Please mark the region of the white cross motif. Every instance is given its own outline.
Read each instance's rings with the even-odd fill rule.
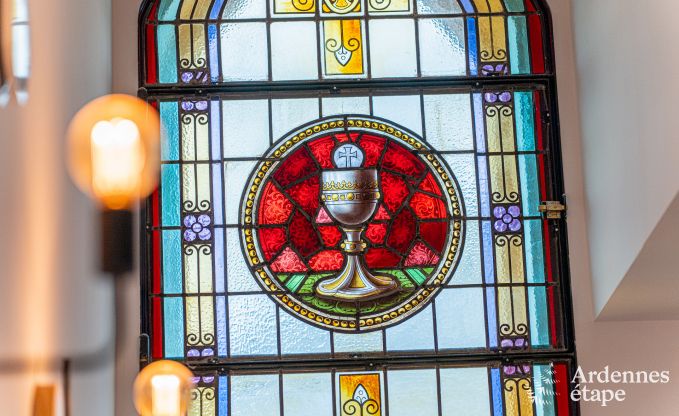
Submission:
[[[346,144],[341,146],[335,151],[333,159],[337,168],[358,168],[362,166],[364,158],[364,155],[361,149],[357,146],[353,144]]]

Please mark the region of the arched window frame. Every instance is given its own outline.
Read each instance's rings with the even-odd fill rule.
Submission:
[[[530,55],[530,74],[481,74],[479,67],[474,75],[468,66],[465,76],[421,76],[418,63],[418,76],[413,78],[393,79],[327,79],[288,81],[225,81],[215,78],[205,83],[158,83],[157,61],[154,26],[148,22],[148,16],[157,13],[157,0],[147,0],[142,3],[139,24],[140,96],[152,102],[160,97],[193,97],[218,98],[219,94],[265,95],[270,93],[293,96],[300,91],[340,95],[346,92],[391,89],[395,91],[449,89],[459,88],[478,93],[484,93],[504,89],[534,89],[540,96],[537,112],[541,120],[535,122],[542,133],[545,145],[542,154],[547,165],[545,181],[541,202],[552,201],[565,204],[557,98],[557,85],[554,67],[554,48],[551,17],[546,0],[526,0],[535,8],[526,12],[529,37],[533,43]],[[576,363],[565,218],[545,219],[548,230],[544,235],[550,240],[551,254],[546,261],[553,263],[551,269],[560,276],[554,300],[560,305],[559,329],[560,347],[556,351],[544,352],[514,353],[509,350],[484,356],[480,354],[430,357],[428,359],[459,365],[477,362],[481,359],[506,360],[507,366],[520,365],[521,361],[542,360],[560,360],[571,372]],[[153,268],[152,237],[148,232],[153,226],[154,201],[152,197],[143,211],[145,220],[142,226],[142,334],[147,336],[153,333],[154,319],[159,319],[154,311],[152,287],[154,283]],[[228,371],[250,365],[279,369],[311,367],[315,364],[307,360],[271,363],[232,363],[218,359],[213,363],[195,364],[198,371]],[[426,357],[368,357],[352,361],[351,365],[380,365],[392,362],[406,362],[410,359],[426,361]],[[495,0],[488,2],[489,11],[479,11],[472,0],[460,0],[474,8],[474,12],[466,12],[462,15],[490,19],[494,16],[509,16],[514,12],[491,10]],[[150,361],[153,354],[148,341],[142,351],[142,365]],[[558,415],[578,413],[577,406],[558,408]],[[222,11],[210,13],[209,21],[217,24]],[[210,5],[221,4],[223,8],[228,0],[216,0]],[[535,28],[541,28],[538,36]],[[191,23],[190,19],[182,23]]]

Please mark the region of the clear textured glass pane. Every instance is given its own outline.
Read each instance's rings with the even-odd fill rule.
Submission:
[[[262,18],[266,17],[266,2],[261,0],[227,0],[222,17],[225,19],[239,19]]]
[[[272,100],[272,110],[273,140],[275,142],[282,138],[288,132],[302,125],[319,118],[319,101],[315,98],[310,98],[306,99],[292,99]]]
[[[474,138],[472,129],[471,103],[469,94],[447,94],[445,95],[425,95],[423,99],[425,116],[425,138],[434,150],[445,151],[461,151],[474,149]]]
[[[387,350],[392,351],[434,350],[434,330],[432,308],[427,307],[416,315],[402,323],[386,330],[387,344]]]
[[[237,376],[231,377],[231,416],[280,416],[279,377],[277,374],[270,375],[257,375]]]
[[[227,256],[227,271],[226,271],[228,291],[233,293],[240,292],[258,292],[262,290],[253,277],[252,273],[245,262],[244,257],[241,253],[241,245],[238,229],[228,228],[226,232],[227,246],[226,244]]]
[[[322,111],[324,117],[335,115],[350,114],[370,114],[370,97],[331,97],[322,99]]]
[[[273,80],[293,80],[318,79],[318,53],[317,49],[316,24],[312,22],[278,22],[271,24],[272,60]]]
[[[334,349],[336,353],[357,352],[376,352],[383,351],[383,335],[381,331],[375,331],[367,333],[355,334],[336,333],[334,336]]]
[[[420,135],[422,134],[421,104],[419,95],[410,95],[408,96],[379,96],[373,97],[373,112],[375,116],[387,119],[404,127]]]
[[[267,46],[266,23],[226,23],[221,25],[221,49],[222,75],[225,81],[252,81],[268,79],[268,65]]]
[[[461,13],[462,11],[459,5],[456,0],[421,0],[417,2],[418,13],[422,15],[431,14],[452,14]]]
[[[287,374],[283,376],[284,415],[299,416],[333,416],[332,401],[332,376],[328,373],[321,373],[319,374]]]
[[[378,78],[408,77],[417,75],[417,71],[414,22],[412,19],[387,19],[383,20],[370,20],[369,40],[371,65],[371,73],[373,77]]]
[[[474,155],[470,154],[447,154],[443,157],[450,167],[456,178],[460,187],[462,193],[463,201],[467,216],[478,216],[478,200],[475,161]]]
[[[446,19],[420,19],[419,24],[420,50],[421,70],[423,76],[445,76],[466,75],[466,55],[464,22],[462,18],[448,18]]]
[[[486,346],[486,333],[483,291],[479,288],[457,288],[453,289],[444,289],[435,300],[436,304],[438,337],[439,349],[482,348]]]
[[[254,157],[259,157],[268,149],[270,140],[268,106],[268,100],[236,100],[223,102],[223,145],[225,158]]]
[[[317,328],[292,316],[284,312],[280,312],[281,346],[282,354],[286,355],[301,354],[318,354],[330,352],[330,332]]]
[[[245,161],[230,161],[225,163],[225,189],[226,223],[232,225],[239,223],[239,212],[242,200],[242,192],[248,177],[257,162]]]
[[[449,416],[463,415],[467,416],[489,416],[491,413],[489,397],[489,381],[488,370],[485,368],[445,368],[440,370],[441,396],[442,416]]]
[[[436,370],[427,369],[425,370],[413,370],[393,371],[389,372],[388,381],[389,416],[438,416],[438,410],[437,385]]]
[[[276,311],[274,303],[265,295],[243,295],[241,296],[230,296],[228,300],[229,304],[229,328],[231,352],[232,356],[253,355],[273,355],[277,353]]]
[[[482,283],[480,252],[479,221],[468,221],[466,225],[465,246],[457,269],[450,282],[451,285],[455,285],[478,284]]]

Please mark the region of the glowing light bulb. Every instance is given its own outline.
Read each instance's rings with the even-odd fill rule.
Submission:
[[[159,164],[160,121],[157,112],[146,103],[134,97],[119,95],[101,97],[88,104],[74,117],[69,130],[70,143],[69,168],[76,184],[84,191],[96,199],[105,207],[111,210],[120,210],[130,208],[135,202],[151,193],[157,185]]]
[[[142,416],[182,416],[186,415],[190,398],[190,392],[193,386],[193,374],[187,367],[174,361],[162,360],[150,364],[141,371],[134,383],[134,399],[137,410]]]

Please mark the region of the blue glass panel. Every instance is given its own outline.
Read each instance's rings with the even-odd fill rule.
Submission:
[[[470,75],[478,75],[478,52],[477,39],[476,18],[468,18],[467,21],[468,54],[469,56],[469,67]],[[464,8],[467,8],[466,4]]]
[[[212,197],[215,202],[213,205],[214,215],[214,223],[218,225],[224,224],[224,217],[223,213],[224,209],[222,201],[223,201],[223,197],[222,174],[221,164],[217,163],[212,165]],[[222,255],[223,258],[223,252]]]
[[[163,293],[168,294],[179,294],[183,292],[182,271],[182,255],[181,232],[178,230],[166,230],[162,232],[163,276]]]
[[[534,387],[536,416],[556,416],[556,396],[554,392],[555,383],[553,375],[554,371],[552,365],[534,365]]]
[[[524,222],[525,232],[526,264],[527,272],[527,279],[529,283],[545,283],[545,277],[544,251],[543,240],[542,220],[527,220]]]
[[[528,290],[529,299],[530,323],[531,329],[530,333],[531,341],[531,345],[535,348],[544,347],[546,348],[550,346],[549,333],[549,324],[546,297],[546,287],[529,287]]]
[[[215,277],[215,292],[224,293],[226,284],[225,283],[226,278],[224,256],[224,229],[216,229],[214,232],[214,241]]]
[[[160,83],[177,83],[177,45],[174,25],[159,25],[157,31],[158,54],[159,66],[159,79]]]
[[[165,357],[170,358],[177,358],[184,357],[184,326],[183,322],[184,316],[183,298],[164,298],[164,305],[163,315],[164,323],[164,335]]]
[[[474,119],[476,131],[476,141],[477,151],[482,153],[486,151],[485,126],[482,94],[478,93],[473,94],[474,112]]]
[[[518,156],[519,168],[521,175],[521,189],[523,201],[523,216],[540,216],[539,208],[540,202],[539,182],[537,168],[536,156],[533,154],[522,154]]]
[[[477,158],[478,162],[478,175],[479,191],[481,214],[482,217],[490,217],[490,200],[488,176],[488,160],[487,156],[480,156]]]
[[[508,25],[509,45],[510,57],[511,73],[515,75],[518,74],[530,74],[530,65],[529,44],[527,34],[527,29],[526,18],[523,16],[508,16]]]
[[[504,0],[506,9],[509,12],[522,12],[525,10],[524,5],[524,0]]]
[[[166,161],[175,161],[179,159],[179,131],[178,122],[179,118],[178,113],[178,102],[161,102],[159,107],[162,126],[161,135],[161,160]]]
[[[515,103],[516,125],[518,148],[519,151],[534,151],[536,147],[535,136],[535,111],[532,92],[515,92]]]
[[[226,357],[228,354],[226,329],[228,324],[226,314],[226,301],[224,296],[218,296],[216,300],[216,307],[217,317],[216,321],[217,329],[217,333],[218,355],[221,357]]]
[[[162,0],[160,4],[158,12],[158,16],[159,20],[164,21],[170,21],[175,20],[177,16],[178,8],[182,0]]]
[[[225,1],[226,0],[215,0],[214,4],[210,13],[210,20],[214,20],[219,18],[222,7]]]
[[[218,33],[216,25],[212,24],[208,26],[208,34],[210,74],[212,82],[218,82],[220,74],[219,65],[218,38]]]
[[[491,371],[492,398],[493,406],[493,416],[504,416],[503,405],[503,391],[500,373],[500,369],[494,367]]]
[[[466,13],[474,13],[475,11],[475,10],[471,3],[471,0],[460,0],[460,2],[464,8]]]
[[[228,376],[220,376],[218,382],[219,386],[218,391],[218,410],[219,408],[218,416],[228,416]]]
[[[162,226],[180,226],[180,191],[179,187],[180,181],[179,165],[173,164],[167,164],[161,166],[161,194]]]

